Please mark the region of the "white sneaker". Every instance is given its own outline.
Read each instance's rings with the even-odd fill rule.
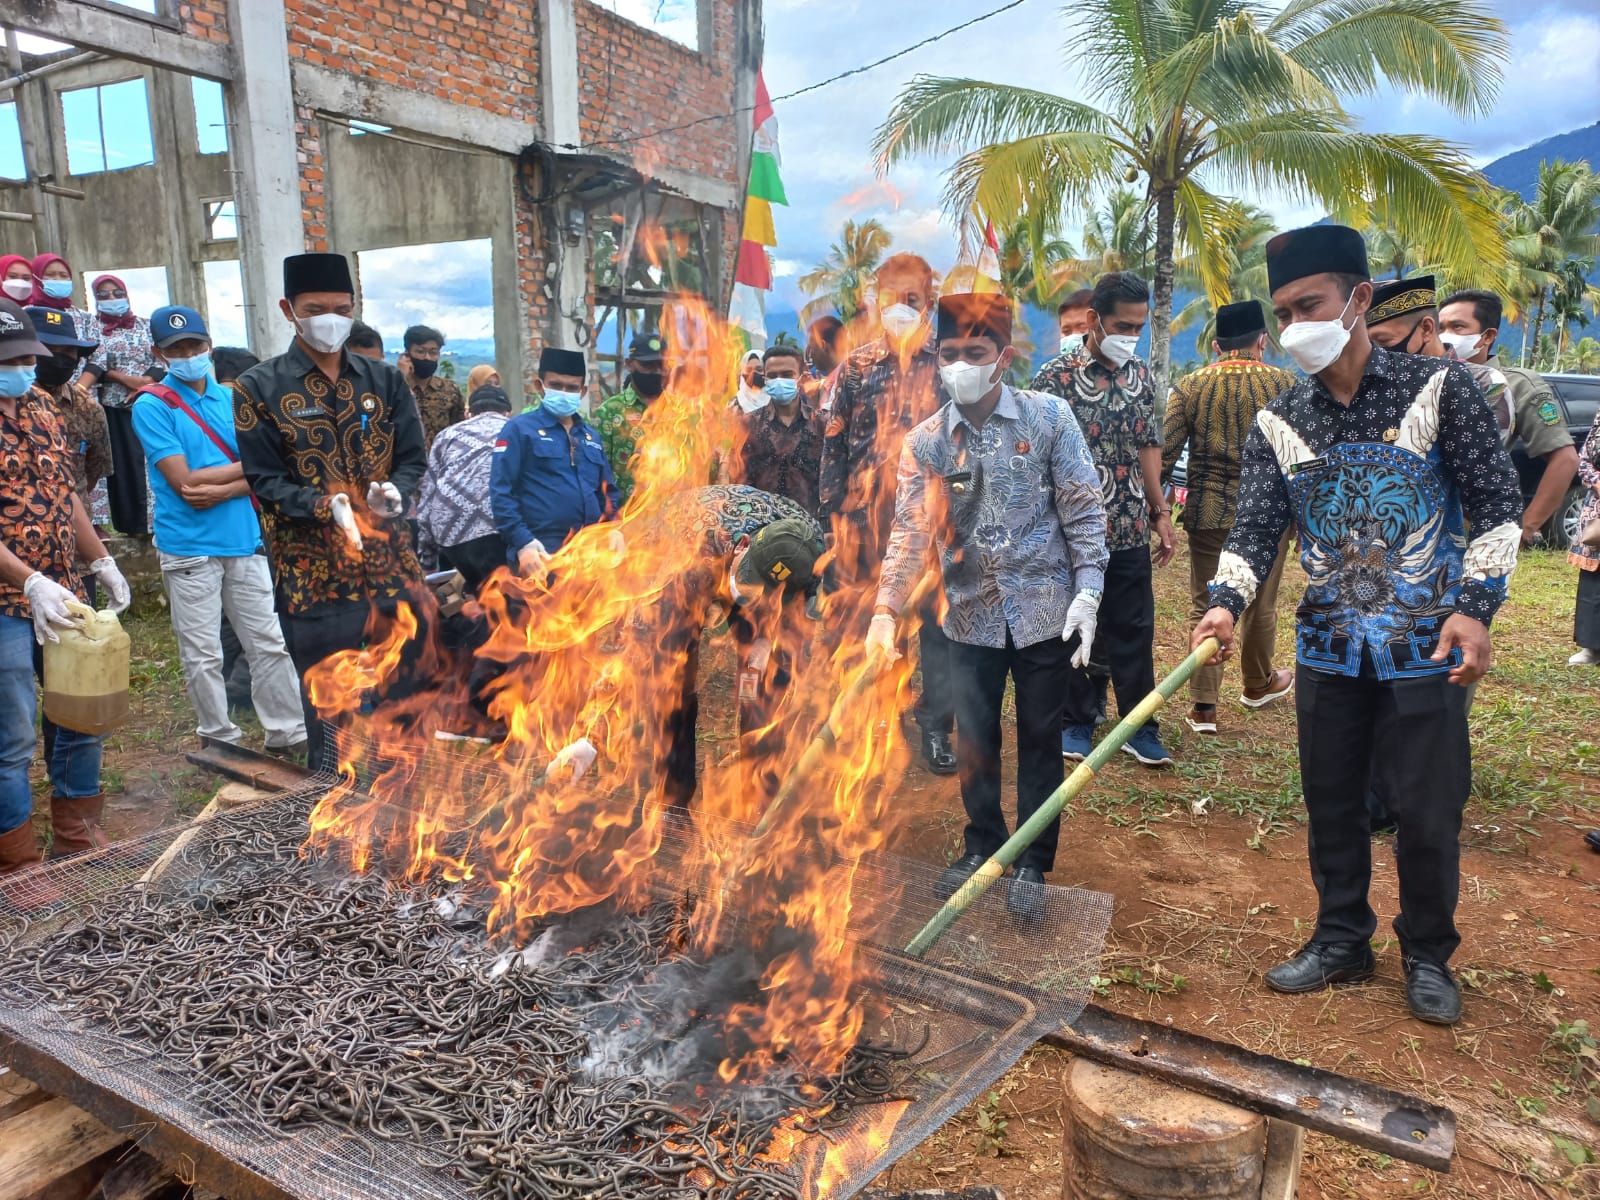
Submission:
[[[1585,648],[1580,650],[1568,659],[1568,665],[1577,666],[1593,666],[1600,665],[1600,650]]]

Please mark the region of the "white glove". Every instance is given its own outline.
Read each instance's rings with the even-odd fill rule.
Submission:
[[[626,542],[621,529],[614,529],[609,532],[608,539],[608,547],[611,553],[620,556],[624,555],[626,551]]]
[[[107,606],[112,613],[120,613],[127,609],[131,603],[131,588],[112,557],[108,556],[96,560],[89,565],[89,569],[100,585],[106,589],[110,595],[111,603]]]
[[[746,662],[747,668],[758,673],[764,671],[770,658],[772,643],[769,638],[763,636],[755,639],[752,643]]]
[[[530,575],[545,571],[548,567],[550,556],[543,545],[538,539],[534,539],[520,549],[517,556],[519,568],[523,574]]]
[[[1062,636],[1064,642],[1070,641],[1075,632],[1080,638],[1080,646],[1070,657],[1071,666],[1083,668],[1089,663],[1097,625],[1097,615],[1100,597],[1088,592],[1079,592],[1070,604]]]
[[[42,646],[46,641],[59,642],[55,627],[68,628],[81,626],[83,617],[72,610],[72,606],[80,604],[73,592],[38,571],[26,578],[23,587],[24,596],[29,604],[36,640]]]
[[[561,749],[552,760],[547,770],[547,774],[553,774],[562,767],[573,766],[572,780],[580,779],[595,762],[597,757],[597,750],[587,738],[580,738]]]
[[[348,496],[344,493],[337,493],[331,497],[331,513],[333,521],[344,533],[353,548],[357,551],[363,550],[363,542]]]
[[[389,482],[374,482],[368,487],[367,504],[379,517],[390,518],[401,516],[404,508],[403,498],[396,486]]]
[[[869,656],[875,647],[883,653],[885,663],[892,663],[901,657],[895,647],[895,636],[896,618],[889,614],[875,614],[871,620],[865,642],[865,646]]]

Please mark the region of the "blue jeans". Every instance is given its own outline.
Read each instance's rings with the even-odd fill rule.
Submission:
[[[32,795],[28,773],[37,738],[35,726],[38,704],[33,667],[33,626],[29,619],[0,615],[0,832],[8,832],[28,822],[32,812]],[[54,794],[66,797],[92,796],[100,793],[101,738],[62,728],[57,731],[49,767]]]

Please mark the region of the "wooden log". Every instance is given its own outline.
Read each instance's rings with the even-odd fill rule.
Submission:
[[[63,1098],[56,1097],[0,1123],[0,1197],[26,1197],[47,1193],[72,1173],[128,1140],[127,1135],[110,1129]]]
[[[197,835],[202,826],[220,812],[226,812],[266,798],[273,793],[238,782],[225,782],[203,809],[198,813],[189,827],[179,834],[162,854],[139,879],[139,884],[147,885],[165,873],[176,859]]]

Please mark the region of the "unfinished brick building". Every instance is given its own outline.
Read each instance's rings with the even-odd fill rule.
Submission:
[[[11,68],[0,110],[0,251],[62,253],[78,268],[164,268],[170,298],[206,309],[227,292],[256,353],[276,353],[287,334],[277,310],[280,258],[303,248],[365,253],[444,243],[487,244],[496,359],[509,390],[519,393],[542,345],[586,346],[603,327],[607,344],[593,347],[596,366],[609,376],[626,330],[652,320],[664,294],[687,286],[724,308],[731,287],[761,33],[760,0],[71,0],[0,0]]]

